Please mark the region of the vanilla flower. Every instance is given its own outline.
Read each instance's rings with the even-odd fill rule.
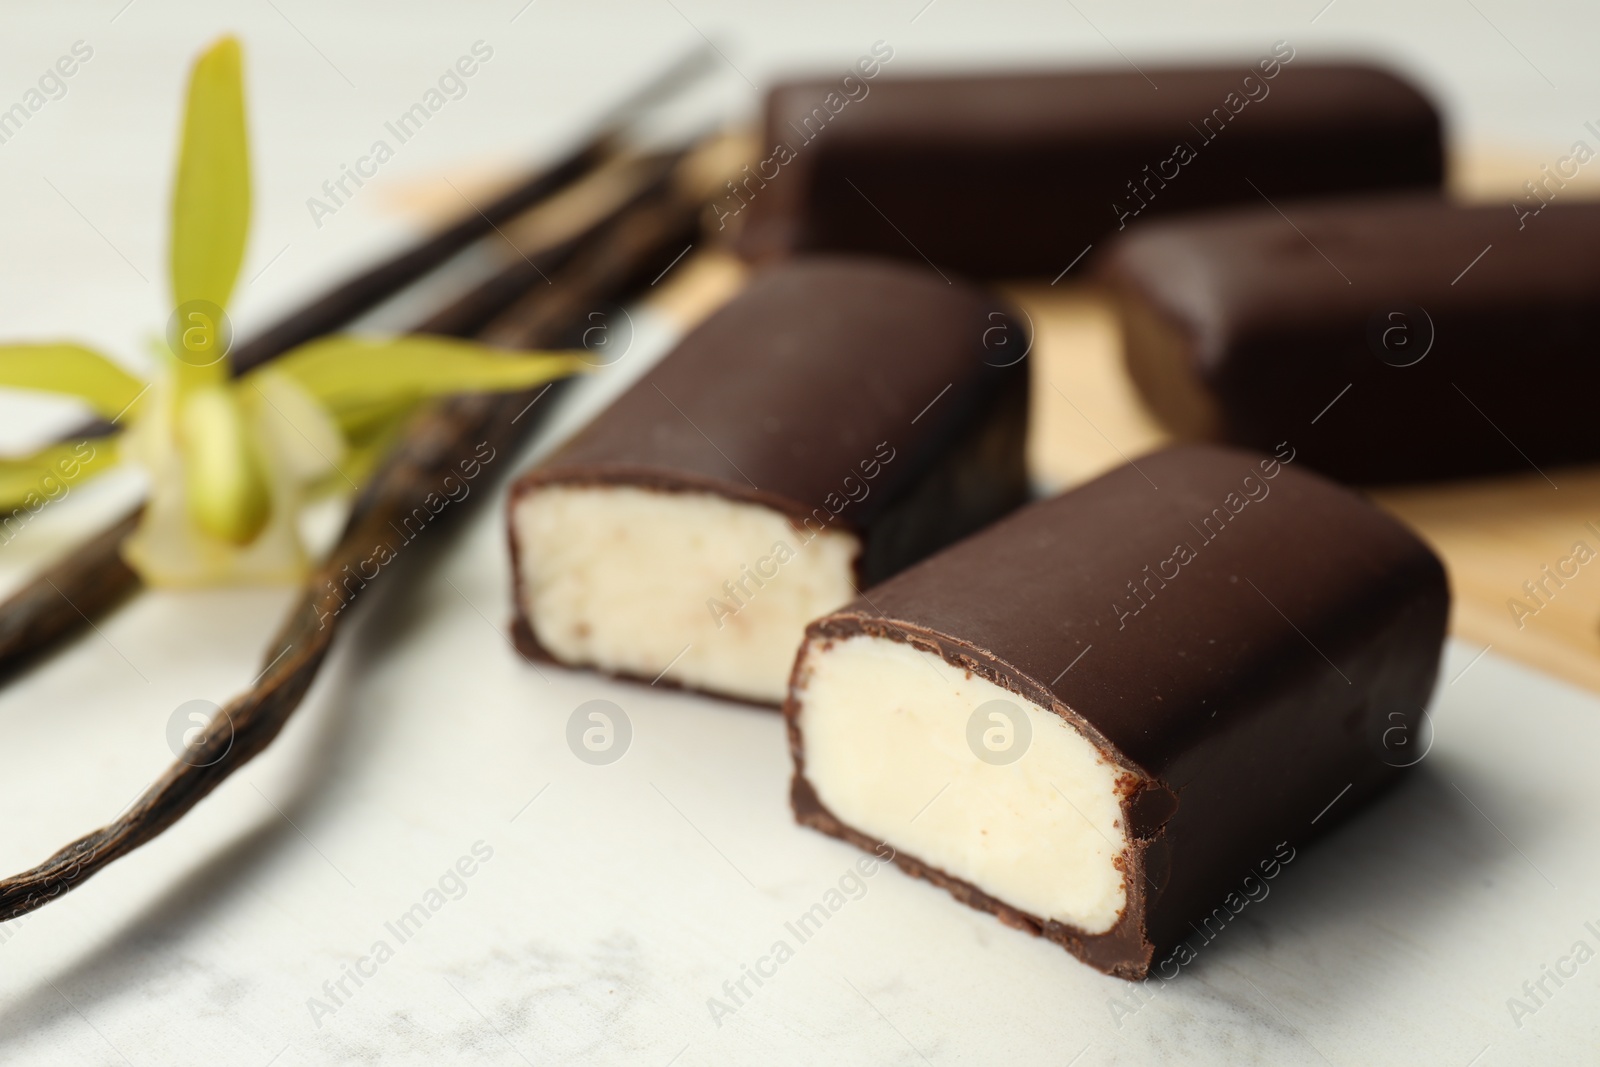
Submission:
[[[570,354],[508,352],[445,337],[412,335],[380,340],[340,335],[318,339],[235,378],[226,357],[231,337],[225,312],[244,256],[252,208],[241,46],[229,36],[203,53],[192,69],[172,203],[170,277],[173,312],[155,353],[155,374],[146,382],[99,353],[73,343],[0,345],[0,386],[72,395],[124,429],[117,436],[55,445],[24,457],[0,460],[0,509],[11,512],[60,495],[56,489],[128,462],[144,469],[150,491],[138,528],[122,549],[147,585],[176,586],[297,581],[311,563],[299,532],[300,509],[317,492],[353,489],[376,464],[407,418],[425,399],[452,393],[524,389],[583,369],[582,361]]]

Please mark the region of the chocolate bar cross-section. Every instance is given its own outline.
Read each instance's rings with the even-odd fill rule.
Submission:
[[[786,711],[795,766],[791,798],[799,821],[870,850],[887,843],[903,867],[1015,926],[1046,936],[1110,975],[1139,979],[1256,875],[1384,790],[1425,747],[1423,709],[1435,683],[1450,598],[1442,565],[1417,537],[1352,492],[1301,469],[1289,444],[1274,456],[1189,444],[1146,456],[1067,494],[1033,505],[872,589],[864,598],[811,623],[795,666]]]

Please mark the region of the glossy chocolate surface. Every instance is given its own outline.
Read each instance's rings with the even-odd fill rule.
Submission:
[[[746,173],[722,210],[737,212],[742,252],[759,261],[809,251],[852,251],[900,257],[978,276],[1058,275],[1088,246],[1159,216],[1213,206],[1349,192],[1438,187],[1444,174],[1441,129],[1437,111],[1414,87],[1387,71],[1371,66],[1314,64],[1280,42],[1278,54],[1232,66],[1023,74],[904,77],[887,70],[874,79],[793,82],[773,88],[767,100],[762,160]]]
[[[1120,298],[1129,370],[1156,414],[1181,435],[1262,448],[1291,435],[1310,465],[1348,482],[1381,483],[1533,469],[1600,458],[1600,437],[1589,431],[1600,365],[1588,357],[1593,326],[1600,318],[1600,204],[1554,203],[1525,216],[1506,205],[1463,207],[1426,196],[1282,205],[1294,224],[1267,207],[1153,224],[1113,245],[1102,268]]]
[[[1284,841],[1291,847],[1336,823],[1395,780],[1409,761],[1438,667],[1450,599],[1443,568],[1432,552],[1400,524],[1350,492],[1306,471],[1289,444],[1276,457],[1212,446],[1187,445],[1143,457],[1074,491],[1033,505],[870,590],[871,596],[811,624],[808,642],[868,633],[922,647],[1066,718],[1137,781],[1123,803],[1131,844],[1127,858],[1128,906],[1111,932],[1094,936],[1022,913],[908,855],[902,865],[951,889],[960,899],[1057,941],[1102,971],[1139,978]],[[796,766],[792,800],[801,822],[872,847],[825,809],[805,777],[805,740],[798,728],[799,693],[793,689],[787,707]],[[1393,731],[1411,731],[1412,749]]]

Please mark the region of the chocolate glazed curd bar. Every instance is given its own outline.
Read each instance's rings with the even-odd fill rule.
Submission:
[[[929,261],[979,277],[1057,275],[1090,245],[1158,215],[1228,204],[1367,191],[1438,188],[1444,171],[1440,118],[1430,101],[1406,81],[1376,66],[1314,64],[1280,41],[1255,60],[1214,67],[912,77],[886,71],[873,61],[843,79],[779,84],[768,94],[761,159],[746,169],[717,204],[721,222],[740,226],[739,249],[756,262],[808,251],[850,251]]]
[[[1591,430],[1600,365],[1589,356],[1600,311],[1600,204],[1541,204],[1530,195],[1531,208],[1467,207],[1420,196],[1306,203],[1285,207],[1294,226],[1269,207],[1156,222],[1109,245],[1101,270],[1120,308],[1127,368],[1151,410],[1179,436],[1264,448],[1292,433],[1307,464],[1347,482],[1382,483],[1539,468],[1600,458],[1600,437]]]
[[[996,297],[923,268],[855,258],[800,260],[760,273],[744,291],[692,332],[642,379],[561,450],[515,483],[509,508],[518,648],[526,654],[650,681],[657,679],[757,703],[780,704],[806,622],[849,601],[863,585],[874,583],[999,517],[1026,500],[1027,341]]]
[[[1275,457],[1200,444],[1169,448],[1053,499],[1035,504],[872,589],[869,596],[811,623],[798,656],[785,709],[795,767],[791,797],[798,821],[871,850],[887,842],[902,867],[1014,926],[1054,940],[1094,967],[1122,978],[1139,979],[1258,867],[1351,813],[1401,774],[1386,734],[1398,722],[1416,724],[1435,683],[1450,598],[1442,565],[1413,534],[1351,492],[1304,471],[1287,443]]]

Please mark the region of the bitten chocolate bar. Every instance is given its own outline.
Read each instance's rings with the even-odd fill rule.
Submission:
[[[1343,481],[1380,483],[1533,469],[1600,458],[1600,436],[1592,432],[1593,398],[1600,386],[1600,364],[1586,357],[1600,313],[1600,205],[1555,203],[1537,211],[1457,206],[1429,196],[1282,205],[1290,220],[1269,207],[1156,223],[1111,245],[1103,270],[1119,300],[1128,370],[1154,413],[1180,436],[1225,441],[1262,449],[1291,436],[1308,464]]]
[[[870,595],[809,624],[785,706],[795,767],[791,799],[800,822],[870,849],[887,842],[903,867],[1009,924],[1057,941],[1086,962],[1117,977],[1140,978],[1258,867],[1355,810],[1394,780],[1403,762],[1394,729],[1417,726],[1435,681],[1450,600],[1441,563],[1413,534],[1354,494],[1301,469],[1292,445],[1271,456],[1197,444],[1170,448],[1026,509],[872,589]]]
[[[874,583],[1002,515],[1027,499],[1023,454],[1027,400],[1026,340],[995,297],[922,268],[865,260],[798,260],[763,273],[560,451],[515,484],[509,509],[519,647],[527,654],[758,702],[780,704],[805,622],[852,599],[861,583]]]
[[[751,259],[766,260],[804,251],[852,251],[924,260],[976,276],[1058,275],[1093,244],[1155,216],[1227,204],[1349,192],[1438,187],[1443,173],[1441,123],[1431,103],[1410,84],[1376,66],[1311,64],[1282,41],[1257,61],[1218,67],[991,75],[857,78],[779,84],[767,97],[762,157],[731,184],[716,213],[725,224],[741,223],[740,248]]]

